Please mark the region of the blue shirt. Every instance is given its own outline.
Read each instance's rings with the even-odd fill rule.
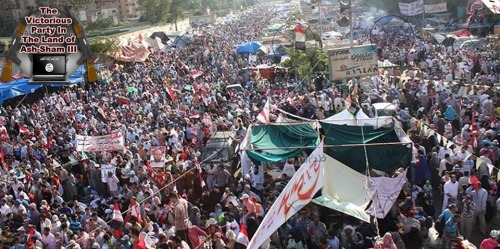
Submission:
[[[454,238],[458,236],[458,224],[451,218],[446,222],[445,229],[445,235],[449,238]]]

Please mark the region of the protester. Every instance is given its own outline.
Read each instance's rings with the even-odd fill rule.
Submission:
[[[71,247],[92,248],[118,247],[131,248],[196,248],[202,246],[214,248],[245,248],[263,218],[307,156],[299,155],[276,165],[283,170],[278,178],[269,174],[272,165],[257,162],[246,172],[237,172],[238,160],[222,159],[218,162],[202,162],[202,152],[214,131],[233,131],[239,144],[245,138],[247,129],[269,98],[273,122],[278,117],[309,119],[326,118],[356,102],[368,111],[377,100],[396,104],[396,118],[401,121],[418,149],[417,187],[404,189],[386,218],[378,222],[380,231],[365,223],[354,222],[343,216],[337,223],[324,219],[331,212],[311,203],[281,226],[272,242],[278,248],[367,248],[377,235],[385,235],[376,248],[415,248],[423,244],[432,227],[423,225],[428,216],[433,216],[433,196],[443,200],[442,223],[444,244],[448,249],[459,234],[458,227],[465,227],[461,233],[470,240],[473,223],[479,218],[481,233],[486,234],[486,222],[491,219],[498,194],[492,166],[499,164],[500,123],[498,119],[499,94],[494,85],[500,78],[498,50],[491,47],[476,50],[447,48],[421,39],[391,39],[391,34],[376,38],[380,59],[394,62],[398,67],[379,70],[381,74],[373,78],[373,91],[345,91],[326,78],[322,83],[323,90],[312,89],[292,72],[276,73],[274,78],[265,78],[259,73],[252,75],[246,55],[235,53],[234,46],[260,37],[275,15],[262,6],[238,15],[233,24],[218,23],[188,31],[193,38],[191,44],[152,52],[145,63],[121,63],[100,67],[100,82],[45,94],[38,99],[2,108],[0,134],[2,145],[0,152],[2,180],[0,191],[2,246],[40,245],[45,248]],[[102,136],[123,133],[124,150],[80,152],[79,136]],[[370,43],[370,29],[356,31],[360,43]],[[492,244],[499,235],[492,231],[484,244]],[[258,54],[256,64],[268,63],[267,55]],[[231,84],[239,84],[243,91],[226,90]],[[469,86],[466,90],[458,93],[459,86]],[[351,86],[362,88],[357,82]]]

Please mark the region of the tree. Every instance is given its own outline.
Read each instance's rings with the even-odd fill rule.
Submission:
[[[113,22],[112,18],[99,18],[93,22],[92,21],[88,21],[86,26],[86,30],[88,31],[103,30],[104,30],[112,26]]]
[[[13,36],[17,24],[16,23],[13,19],[9,19],[1,17],[0,18],[0,24],[1,22],[0,29],[0,37],[9,37]]]
[[[96,58],[106,58],[106,57],[111,55],[117,51],[118,47],[118,42],[117,40],[113,38],[109,38],[109,39],[102,40],[92,41],[89,42],[89,48],[95,57]]]
[[[167,21],[170,22],[174,22],[175,26],[175,30],[178,31],[178,29],[177,22],[184,17],[184,13],[186,6],[186,1],[184,0],[172,0],[168,10],[168,15]]]
[[[142,10],[142,15],[140,19],[142,21],[146,21],[151,23],[152,24],[156,24],[158,23],[167,21],[167,18],[169,14],[169,8],[171,5],[172,1],[170,0],[139,0],[139,5],[141,6]]]
[[[289,51],[288,56],[291,58],[280,64],[282,65],[296,71],[300,77],[305,77],[311,72],[320,72],[328,70],[328,57],[326,53],[318,48],[312,48],[308,49],[304,52],[291,48]]]

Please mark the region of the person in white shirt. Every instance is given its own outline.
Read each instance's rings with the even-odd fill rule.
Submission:
[[[55,249],[57,241],[54,235],[51,233],[49,228],[45,228],[44,227],[43,234],[40,239],[43,244],[45,249]]]
[[[12,213],[12,209],[7,203],[6,199],[4,198],[3,197],[0,201],[0,211],[3,216],[6,217],[7,214]]]
[[[229,230],[233,231],[236,236],[238,235],[240,230],[240,226],[239,226],[238,222],[236,222],[234,218],[234,214],[229,212],[226,212],[226,217],[225,217],[227,221],[226,224],[226,231],[230,231]]]
[[[458,195],[459,193],[459,183],[457,182],[456,175],[452,174],[449,181],[444,184],[443,190],[444,194],[442,211],[444,211],[448,205],[452,204],[456,204]]]
[[[262,166],[255,166],[252,173],[250,174],[252,182],[252,187],[257,191],[261,192],[263,189],[264,182],[264,178],[263,173]]]
[[[444,172],[448,170],[448,165],[449,165],[453,164],[451,162],[450,155],[448,154],[446,154],[443,159],[441,159],[439,166],[439,168],[438,173],[440,177],[442,177]]]
[[[40,219],[40,227],[41,231],[44,231],[45,228],[49,228],[50,229],[52,225],[52,222],[44,215],[46,214],[41,214]]]
[[[284,165],[283,170],[282,170],[284,174],[291,178],[295,173],[296,171],[294,165],[294,160],[292,159],[288,159]]]
[[[446,154],[451,155],[453,155],[453,151],[450,148],[446,147],[440,147],[440,149],[438,153],[438,156],[440,160],[444,158]]]
[[[111,196],[115,197],[116,196],[118,195],[119,185],[119,179],[112,173],[114,172],[108,172],[108,174],[107,178],[106,178],[109,189]]]

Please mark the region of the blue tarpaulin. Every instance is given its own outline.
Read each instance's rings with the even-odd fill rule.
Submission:
[[[31,93],[45,85],[48,85],[54,87],[62,87],[70,85],[78,84],[84,81],[84,77],[85,67],[81,65],[69,78],[70,84],[56,84],[58,83],[50,84],[51,83],[37,84],[29,83],[29,78],[24,78],[16,80],[6,83],[0,83],[0,104],[3,104],[4,101],[15,97]]]
[[[262,45],[260,42],[251,41],[253,42],[249,42],[242,44],[240,44],[235,47],[237,47],[236,52],[239,53],[256,53],[258,50]]]

